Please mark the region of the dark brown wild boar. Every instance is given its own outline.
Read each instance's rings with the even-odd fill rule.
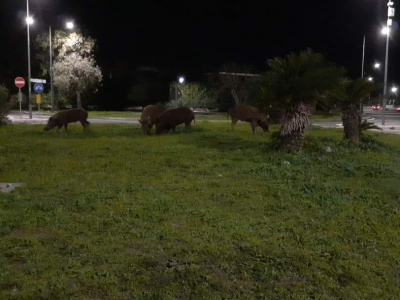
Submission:
[[[168,110],[161,115],[159,117],[156,122],[156,134],[168,133],[172,129],[174,133],[177,125],[185,124],[186,128],[190,126],[193,120],[195,122],[195,116],[193,112],[189,108],[183,107],[182,108],[172,109]]]
[[[140,118],[139,121],[142,126],[143,133],[150,135],[150,132],[154,125],[155,125],[157,118],[167,110],[167,108],[163,106],[159,105],[149,105],[144,109]]]
[[[258,112],[260,111],[256,108],[248,106],[237,106],[228,112],[228,117],[230,116],[232,119],[232,130],[234,130],[234,126],[236,125],[238,121],[249,122],[251,125],[253,133],[254,134],[258,126],[262,128],[265,132],[269,132],[269,118],[265,114]]]
[[[69,109],[71,110],[60,111],[50,118],[44,130],[48,131],[56,127],[58,127],[58,131],[59,130],[64,126],[66,131],[68,127],[69,122],[70,123],[80,122],[85,129],[90,123],[86,120],[88,119],[88,114],[85,110],[81,109]]]

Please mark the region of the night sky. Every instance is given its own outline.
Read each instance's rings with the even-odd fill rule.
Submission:
[[[285,55],[292,51],[298,51],[309,47],[319,52],[325,53],[329,59],[345,67],[353,78],[360,76],[361,68],[362,40],[365,32],[367,36],[367,55],[366,72],[376,77],[370,66],[377,60],[383,63],[384,57],[385,37],[380,34],[380,29],[386,23],[387,0],[325,0],[315,1],[302,0],[226,1],[222,0],[206,1],[156,1],[30,0],[32,14],[37,22],[31,30],[33,39],[37,34],[48,30],[48,26],[52,25],[56,29],[61,29],[65,21],[72,18],[81,31],[89,34],[98,41],[97,58],[103,69],[120,64],[134,68],[138,66],[153,66],[166,71],[180,73],[201,72],[211,70],[227,62],[233,62],[251,64],[258,71],[266,70],[266,59]],[[0,74],[6,79],[26,74],[26,30],[24,22],[26,10],[26,0],[0,0]],[[396,69],[400,58],[400,34],[396,31],[391,40],[390,71],[390,81],[400,81],[400,77]],[[400,16],[400,1],[395,0],[398,16]],[[395,23],[396,30],[399,24]]]

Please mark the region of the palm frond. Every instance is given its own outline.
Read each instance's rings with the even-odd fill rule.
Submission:
[[[363,131],[375,129],[376,130],[383,130],[383,129],[373,123],[371,123],[366,120],[365,120],[361,123],[360,128],[360,130]]]

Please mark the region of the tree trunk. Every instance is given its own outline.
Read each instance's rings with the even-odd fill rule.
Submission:
[[[301,151],[304,145],[305,133],[306,129],[310,126],[311,122],[311,114],[310,107],[303,103],[301,103],[296,106],[286,110],[282,119],[282,124],[280,134],[280,139],[282,147],[287,150],[296,152]]]
[[[361,140],[361,115],[357,104],[343,104],[342,107],[342,119],[344,128],[345,138],[345,139],[350,141],[354,143],[359,143]]]
[[[231,93],[235,101],[236,105],[240,105],[241,103],[237,93],[235,89],[233,89],[232,88]]]
[[[77,107],[80,109],[84,108],[82,106],[81,95],[79,91],[77,93]]]

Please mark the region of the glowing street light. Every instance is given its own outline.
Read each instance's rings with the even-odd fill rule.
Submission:
[[[398,89],[397,87],[393,87],[392,90],[393,93],[395,93],[399,90]]]
[[[71,22],[67,22],[66,24],[66,28],[70,30],[72,30],[74,27],[74,23],[70,21]]]
[[[29,1],[30,0],[27,0],[27,13],[26,17],[27,31],[27,35],[28,65],[28,99],[29,113],[29,117],[31,120],[33,116],[32,113],[31,94],[31,58],[30,39],[30,27],[34,22],[33,18],[30,16]]]
[[[368,80],[370,82],[374,81],[373,80],[373,77],[369,77]]]
[[[386,34],[386,50],[385,65],[384,86],[384,93],[383,106],[382,121],[382,125],[386,125],[386,117],[387,95],[387,91],[388,75],[389,59],[389,55],[390,33],[390,27],[394,26],[393,25],[393,18],[395,17],[395,13],[394,2],[390,0],[389,0],[387,4],[388,8],[388,14],[387,25],[382,31],[383,34]]]
[[[34,19],[31,17],[27,17],[26,19],[26,23],[29,25],[33,25],[34,23]]]
[[[375,69],[380,69],[381,65],[380,63],[376,63],[374,66]]]
[[[175,98],[176,104],[174,105],[178,106],[178,84],[176,84],[175,89]],[[184,77],[182,76],[178,78],[178,81],[180,85],[183,85],[185,82],[186,81]],[[181,92],[181,101],[180,105],[183,106],[183,96]]]
[[[390,28],[388,27],[384,27],[381,32],[383,35],[389,35],[390,33]]]

